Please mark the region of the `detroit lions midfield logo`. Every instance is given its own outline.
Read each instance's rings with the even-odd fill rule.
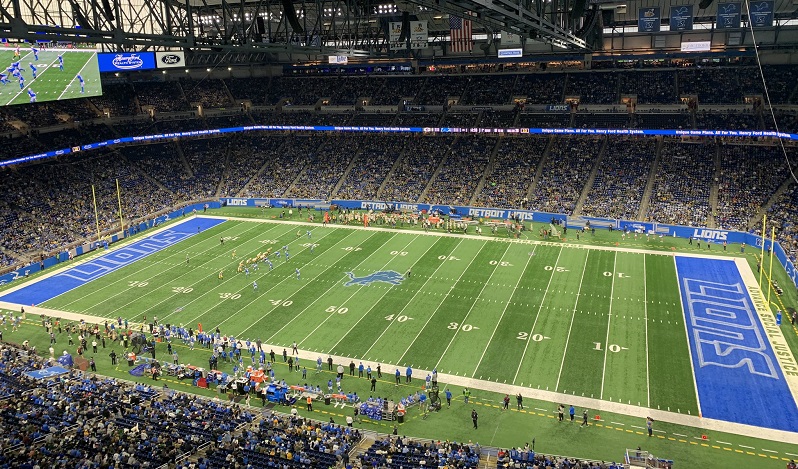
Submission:
[[[350,279],[344,286],[361,285],[366,286],[375,282],[384,282],[393,285],[399,285],[404,279],[403,275],[395,271],[378,271],[363,277],[356,277],[353,272],[345,272]]]

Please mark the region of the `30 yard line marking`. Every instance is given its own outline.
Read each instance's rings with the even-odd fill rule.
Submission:
[[[605,382],[606,372],[607,356],[609,348],[609,336],[611,327],[612,309],[614,290],[614,284],[616,275],[615,273],[617,269],[617,251],[614,256],[613,272],[609,306],[608,320],[604,348],[604,356],[601,387],[600,398],[603,399],[604,386]]]
[[[499,318],[496,322],[496,325],[488,341],[488,346],[485,347],[479,360],[472,374],[472,378],[474,377],[484,357],[489,345],[490,345],[501,322],[510,304],[509,299],[505,304],[505,306]],[[531,260],[534,256],[533,255],[529,255],[526,263],[523,270],[519,275],[518,280],[515,285],[513,289],[513,293],[510,298],[511,301],[515,292],[518,288],[521,281],[528,267]],[[532,252],[535,253],[537,246],[534,246]]]
[[[455,282],[448,290],[439,303],[435,310],[430,315],[405,351],[396,362],[398,366],[401,364],[402,360],[406,354],[411,348],[431,320],[437,313],[440,309],[440,307],[450,295],[455,286],[459,283],[465,273],[477,257],[476,253]],[[488,241],[484,241],[477,254],[482,250]]]
[[[646,386],[647,402],[646,406],[650,408],[650,376],[649,355],[648,332],[647,300],[646,259],[647,254],[643,254],[643,278],[644,288],[643,292],[644,296],[644,300],[643,304],[644,308],[645,343],[646,371]]]
[[[490,280],[496,272],[502,260],[509,250],[509,244],[500,258],[500,262],[495,265],[493,270],[477,296],[478,298],[483,293],[486,287],[490,284]],[[443,358],[446,354],[462,328],[458,327],[437,362],[434,368],[435,370],[439,366]],[[475,299],[465,316],[460,322],[461,325],[466,323],[468,317],[473,310],[475,305],[477,304],[477,300]]]
[[[394,323],[397,322],[397,318],[404,313],[405,309],[410,305],[418,294],[425,290],[427,283],[435,277],[435,273],[446,263],[441,261],[433,273],[427,278],[421,288],[417,289],[416,291],[410,299],[400,311],[396,314],[393,319],[363,355],[367,357],[369,353]],[[450,252],[449,256],[453,255],[464,239],[460,239],[455,247]]]
[[[551,283],[554,277],[554,270],[552,270],[551,275],[542,299],[537,313],[530,332],[527,337],[531,337],[539,317],[544,305],[546,297],[548,294]],[[530,341],[529,339],[525,345],[524,350],[520,359],[518,367],[513,379],[513,385],[516,381],[519,373],[528,348]],[[555,261],[554,266],[558,265],[559,259],[563,251],[563,247],[561,245],[560,250],[557,258]]]
[[[564,366],[566,356],[575,316],[579,302],[579,295],[580,295],[584,277],[586,270],[590,251],[588,250],[586,253],[585,261],[582,272],[574,306],[569,326],[565,345],[562,356],[561,365],[558,374],[554,390],[556,392],[559,388],[559,384]]]

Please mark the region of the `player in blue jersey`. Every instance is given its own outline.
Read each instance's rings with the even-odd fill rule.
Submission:
[[[29,63],[29,66],[32,72],[32,78],[35,79],[37,78],[37,68],[33,63]]]
[[[24,77],[20,76],[19,77],[19,82],[20,90],[23,90],[25,86]]]
[[[258,291],[258,286],[257,282],[253,282],[253,289],[254,291]]]
[[[269,266],[269,269],[270,271],[273,270],[273,265],[271,261],[267,259],[266,258],[265,263],[266,261]]]
[[[63,71],[64,69],[63,55],[61,54],[58,55],[59,67],[60,71]]]
[[[37,95],[36,94],[33,90],[29,88],[28,91],[27,90],[30,99],[30,103],[32,103],[36,102]]]
[[[295,271],[297,280],[300,280],[300,270],[297,268],[295,268]]]
[[[8,84],[8,75],[3,73],[0,73],[0,83],[4,84],[4,85]]]
[[[37,62],[39,59],[38,52],[39,54],[39,49],[34,46],[32,46],[31,48],[31,52],[34,54],[34,58]]]
[[[85,91],[85,84],[82,75],[78,74],[76,78],[77,78],[80,84],[81,92],[82,93],[86,92]]]

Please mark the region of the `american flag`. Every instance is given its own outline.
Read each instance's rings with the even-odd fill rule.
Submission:
[[[450,15],[449,19],[450,25],[450,32],[451,42],[450,51],[455,53],[460,52],[466,52],[471,51],[473,47],[472,34],[472,25],[471,21],[458,16]]]

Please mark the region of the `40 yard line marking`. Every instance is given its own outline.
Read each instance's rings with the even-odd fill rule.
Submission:
[[[527,337],[531,337],[539,317],[544,305],[546,297],[548,294],[551,283],[554,277],[554,270],[552,270],[551,275],[542,299],[537,313],[531,329],[530,333]],[[515,384],[526,354],[529,344],[532,340],[527,340],[521,358],[520,358],[518,367],[512,382]],[[559,251],[558,256],[553,265],[557,267],[560,258],[563,251],[563,246],[561,246]]]
[[[329,314],[308,334],[297,344],[300,346],[331,318],[336,314]],[[354,329],[357,325],[390,290],[391,289],[385,289],[378,299],[374,300],[369,308],[351,328]],[[353,290],[352,294],[345,300],[341,302],[342,306],[346,304],[360,292],[362,287],[354,289]],[[420,238],[416,235],[403,247],[399,251],[407,251],[409,246],[410,246]],[[393,261],[397,260],[398,256],[389,256],[388,261],[382,266],[381,271],[386,269]],[[333,347],[329,348],[330,352],[333,351],[343,338],[346,335],[342,333],[340,338]],[[424,254],[434,245],[434,241],[427,249]]]
[[[469,263],[452,286],[448,290],[436,308],[416,335],[413,340],[396,362],[398,366],[406,354],[427,326],[431,320],[437,313],[442,305],[451,293],[454,288],[460,281],[462,277],[469,268],[478,255],[475,254]],[[484,248],[488,241],[484,241],[477,254]]]
[[[418,294],[424,291],[427,284],[435,277],[435,274],[446,262],[442,260],[433,273],[425,281],[421,288],[419,288],[401,310],[395,314],[394,318],[383,331],[369,348],[363,355],[367,357],[369,353],[385,334],[394,323],[397,322],[397,318],[402,315],[406,308],[411,304]],[[464,239],[461,238],[457,245],[451,250],[448,256],[452,256]]]
[[[504,316],[517,289],[531,261],[534,256],[530,254],[526,263],[519,277],[513,290],[513,293],[510,298],[505,304],[505,306],[487,343],[487,345],[483,351],[481,356],[472,374],[472,378],[474,377],[481,363],[484,358],[486,352],[491,343],[500,324]],[[533,254],[536,251],[537,245],[533,246]]]
[[[604,347],[604,355],[600,399],[603,399],[604,386],[605,382],[606,372],[607,356],[609,348],[609,338],[612,314],[612,307],[614,292],[614,286],[617,268],[617,251],[614,256],[612,283],[610,297],[607,330]]]
[[[495,265],[493,270],[477,296],[473,301],[471,306],[465,316],[460,322],[460,324],[465,324],[469,315],[473,311],[474,307],[477,303],[479,298],[490,283],[490,281],[495,273],[497,271],[501,261],[509,250],[510,245],[508,244],[504,252],[500,258],[500,262]],[[462,327],[458,327],[447,345],[447,347],[441,355],[434,368],[435,370],[439,366],[443,358],[446,354],[460,331]],[[530,260],[533,256],[529,256]],[[519,280],[520,282],[520,275]]]
[[[583,268],[583,272],[581,276],[574,306],[572,313],[572,317],[569,325],[568,332],[564,349],[560,368],[554,390],[556,392],[559,388],[559,384],[564,366],[565,359],[566,357],[574,320],[578,305],[582,286],[589,256],[590,251],[588,250],[586,254],[585,262]]]

